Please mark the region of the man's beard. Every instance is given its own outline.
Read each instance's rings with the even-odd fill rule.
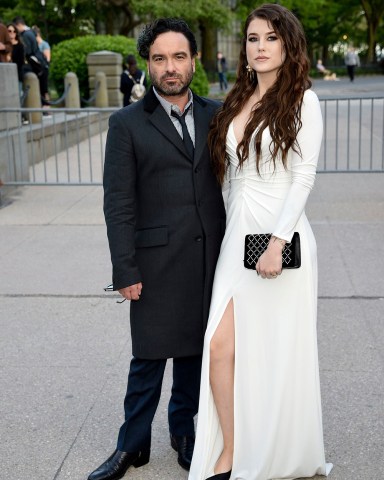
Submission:
[[[166,73],[159,79],[149,71],[149,74],[152,85],[153,85],[158,93],[165,96],[177,96],[182,95],[188,91],[190,83],[192,82],[193,76],[193,70],[191,69],[186,75],[183,81],[182,75],[178,74],[174,74]],[[165,79],[169,79],[174,78],[180,80],[173,85],[169,85],[169,84],[165,82]]]

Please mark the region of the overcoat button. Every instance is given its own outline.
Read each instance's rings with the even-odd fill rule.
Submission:
[[[196,237],[195,238],[196,243],[197,242],[201,242],[202,240],[202,236],[198,236]]]

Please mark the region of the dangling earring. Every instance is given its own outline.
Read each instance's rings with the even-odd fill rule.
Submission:
[[[251,81],[253,81],[254,77],[254,71],[250,65],[248,63],[246,67],[246,68],[248,79]]]

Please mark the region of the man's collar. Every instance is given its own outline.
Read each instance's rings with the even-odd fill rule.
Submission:
[[[155,87],[153,87],[153,91],[158,100],[169,116],[170,116],[172,111],[174,111],[180,115],[182,114],[179,107],[175,104],[171,102],[168,101],[163,97],[156,91]],[[191,110],[193,110],[193,95],[190,89],[188,89],[188,101],[186,105],[185,106],[184,111],[191,105],[192,105]]]

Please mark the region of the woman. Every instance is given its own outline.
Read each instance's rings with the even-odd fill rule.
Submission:
[[[7,26],[8,33],[10,37],[13,48],[12,47],[11,61],[16,64],[17,68],[19,84],[19,89],[21,93],[22,90],[23,70],[25,63],[25,57],[24,48],[23,44],[20,39],[19,33],[16,27],[13,23],[9,23]]]
[[[229,194],[227,202],[227,227],[216,271],[209,321],[205,339],[197,436],[189,480],[235,480],[268,480],[289,479],[327,474],[332,466],[325,463],[324,453],[316,337],[316,306],[317,282],[316,243],[304,211],[305,204],[314,180],[322,136],[322,119],[317,96],[310,90],[309,69],[304,31],[296,17],[283,6],[266,4],[252,12],[246,22],[236,82],[212,125],[209,140],[214,169],[220,181],[229,180]],[[255,271],[243,268],[245,234],[272,233],[268,247],[258,260]],[[290,242],[294,232],[299,232],[301,240],[301,268],[282,271],[282,251],[286,242]]]
[[[134,55],[128,55],[125,60],[124,66],[124,70],[121,75],[120,82],[120,92],[124,94],[123,101],[123,107],[127,106],[141,98],[145,95],[147,84],[145,73],[138,69],[136,59]],[[140,95],[143,95],[139,98],[136,98],[134,94],[132,97],[133,90],[135,85],[140,86],[138,90]]]

